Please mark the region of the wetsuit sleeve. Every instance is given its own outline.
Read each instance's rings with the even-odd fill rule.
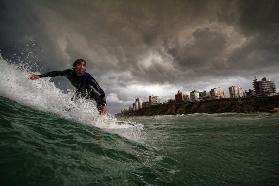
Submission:
[[[66,76],[69,72],[69,70],[65,70],[63,71],[53,71],[49,72],[39,75],[40,79],[42,77],[49,77],[62,76]]]
[[[89,74],[88,83],[88,84],[94,88],[99,94],[100,96],[99,100],[95,100],[99,103],[102,104],[106,104],[106,98],[105,93],[101,87],[99,85],[95,79],[90,75]]]

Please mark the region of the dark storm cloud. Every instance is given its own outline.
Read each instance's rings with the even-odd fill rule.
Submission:
[[[236,73],[240,73],[241,75],[250,74],[255,74],[258,72],[277,73],[278,63],[279,56],[277,52],[279,48],[279,39],[278,35],[279,27],[279,2],[274,0],[262,1],[257,0],[255,1],[248,0],[246,1],[236,1],[232,3],[233,10],[228,10],[222,9],[223,13],[220,16],[220,20],[225,22],[233,26],[249,39],[243,46],[238,48],[229,56],[229,60],[230,66],[234,71]]]
[[[20,53],[30,41],[36,44],[31,50],[41,66],[43,71],[70,67],[73,60],[81,57],[89,60],[88,71],[93,72],[97,79],[104,88],[112,101],[116,105],[128,104],[131,99],[137,96],[147,97],[152,91],[148,92],[144,87],[162,85],[155,90],[174,89],[181,88],[188,91],[192,88],[203,89],[215,84],[222,85],[231,85],[224,82],[219,83],[220,79],[232,79],[229,83],[237,83],[233,79],[237,80],[242,79],[243,86],[248,86],[245,80],[251,79],[256,75],[269,75],[277,78],[279,39],[278,35],[279,27],[279,2],[275,0],[260,1],[244,0],[225,1],[221,0],[203,1],[192,0],[184,1],[91,1],[86,0],[66,1],[33,1],[29,0],[19,1],[11,1],[5,0],[0,5],[1,11],[0,15],[1,27],[0,36],[2,55],[8,59],[13,53]]]
[[[33,62],[37,62],[40,64],[44,64],[52,60],[54,65],[58,63],[61,59],[60,55],[57,52],[57,47],[56,43],[51,42],[50,38],[47,39],[44,28],[40,26],[42,20],[38,17],[37,13],[33,11],[33,5],[26,1],[16,1],[12,0],[10,1],[5,1],[1,2],[0,21],[1,19],[0,43],[1,41],[1,52],[4,57],[11,59],[14,54],[17,54],[18,60],[21,61],[27,60],[27,56],[27,52],[33,52]]]

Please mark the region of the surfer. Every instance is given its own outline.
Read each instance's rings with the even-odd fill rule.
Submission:
[[[96,101],[99,114],[103,115],[107,114],[108,109],[107,109],[105,93],[104,92],[97,82],[89,73],[85,72],[86,70],[86,61],[83,59],[78,59],[72,64],[73,68],[71,69],[67,69],[63,71],[53,71],[45,73],[40,75],[36,75],[34,74],[30,76],[31,81],[32,80],[36,80],[43,77],[45,77],[66,76],[73,86],[77,89],[75,94],[74,99],[82,97],[88,99],[93,99]]]

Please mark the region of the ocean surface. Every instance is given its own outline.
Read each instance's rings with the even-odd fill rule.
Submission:
[[[99,117],[95,107],[95,103],[84,100],[77,102],[71,102],[71,91],[66,94],[58,89],[46,78],[35,81],[27,80],[30,73],[28,69],[13,65],[0,58],[0,185],[55,185],[59,186],[64,185],[162,185],[279,185],[279,115],[262,113],[246,114],[227,113],[223,114],[201,114],[166,116],[119,118],[110,117],[104,118]]]

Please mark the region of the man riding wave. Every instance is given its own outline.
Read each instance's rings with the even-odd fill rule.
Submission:
[[[66,76],[73,86],[77,89],[75,95],[76,98],[80,98],[80,97],[88,99],[93,99],[96,101],[99,114],[103,115],[107,114],[107,109],[105,93],[104,92],[97,82],[89,73],[85,72],[86,70],[86,61],[83,59],[77,59],[73,64],[73,68],[71,69],[67,69],[63,71],[53,71],[49,72],[39,75],[31,75],[30,78],[32,80],[36,80],[43,77],[45,77]]]

